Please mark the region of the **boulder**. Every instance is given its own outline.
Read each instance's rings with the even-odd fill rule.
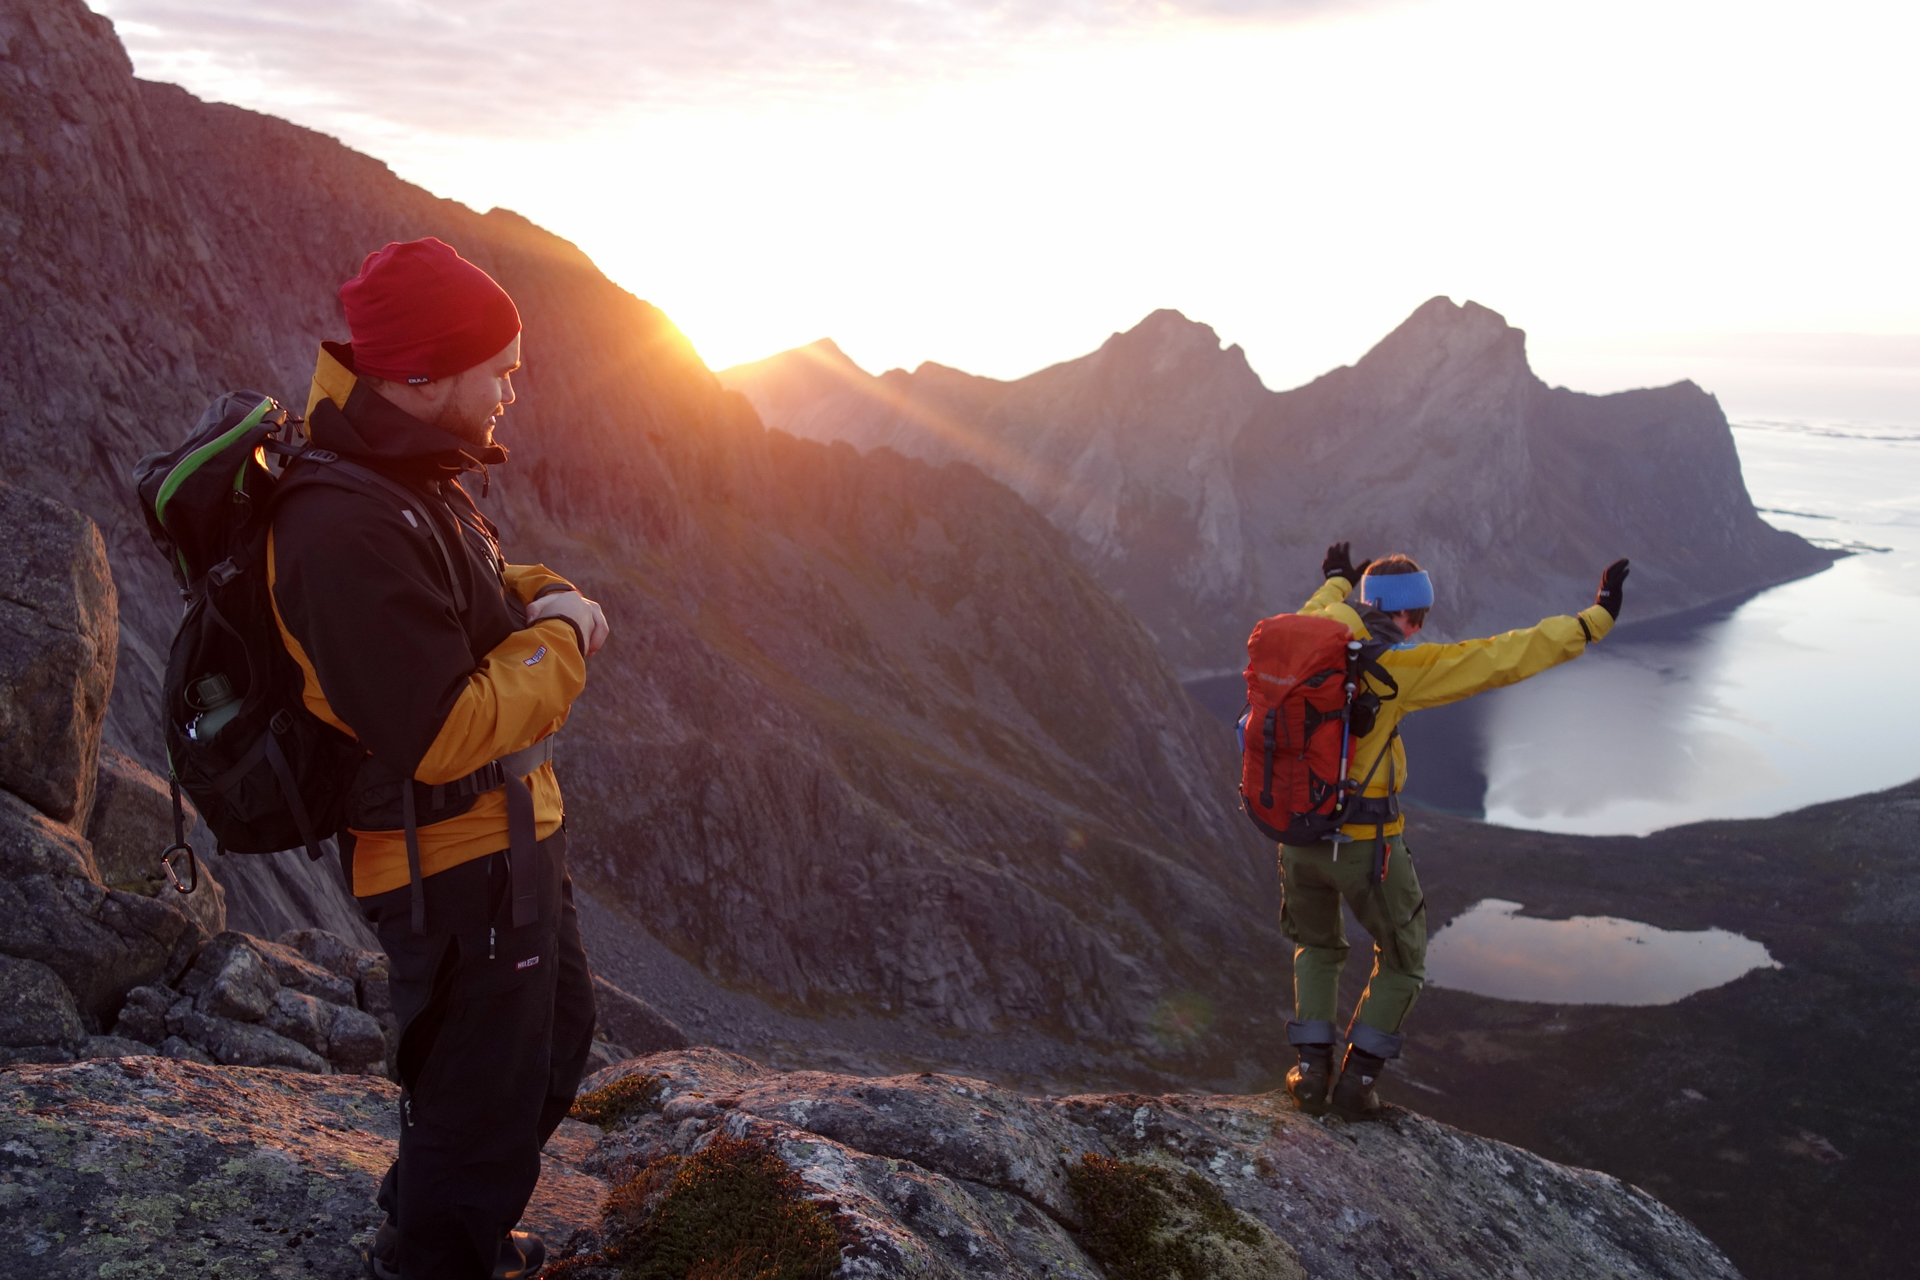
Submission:
[[[288,931],[278,944],[250,938],[282,984],[338,1004],[355,1004],[357,978],[381,958],[379,954],[355,949],[337,935],[321,929]],[[287,939],[299,939],[300,946]]]
[[[90,847],[69,827],[53,821],[8,792],[0,791],[0,954],[41,961],[61,977],[84,1017],[108,1020],[130,987],[169,980],[183,969],[205,937],[198,921],[172,902],[111,889],[99,884]]]
[[[201,950],[180,989],[193,998],[196,1010],[209,1016],[256,1023],[263,1021],[273,1009],[281,985],[246,935],[230,932],[220,935]]]
[[[328,1046],[338,1011],[342,1012],[341,1007],[282,986],[275,994],[273,1005],[265,1019],[265,1025],[274,1032],[301,1044],[324,1057],[328,1056]]]
[[[164,1043],[169,1033],[166,1024],[167,1011],[180,999],[179,993],[163,986],[143,985],[130,990],[112,1027],[112,1035],[156,1047]]]
[[[159,862],[159,853],[175,842],[171,792],[167,782],[133,758],[110,747],[102,747],[95,796],[86,831],[101,881],[111,888],[151,897],[168,896],[195,917],[210,937],[227,929],[226,895],[208,860],[198,860],[196,887],[191,894],[177,895]],[[183,796],[187,830],[191,832],[199,816]]]
[[[166,1056],[250,1066],[265,1066],[320,1073],[336,1070],[355,1074],[386,1069],[398,1035],[386,997],[384,958],[344,949],[341,963],[349,970],[365,971],[360,987],[309,960],[293,948],[229,930],[205,944],[175,989],[159,984],[130,989],[114,1026],[114,1034],[160,1048]],[[373,1012],[355,1005],[361,989],[382,997]]]
[[[382,961],[381,953],[360,948],[338,934],[322,928],[306,927],[287,931],[279,937],[278,944],[299,954],[312,963],[350,982],[355,982],[374,964]]]
[[[76,1057],[88,1059],[133,1057],[155,1055],[155,1046],[116,1035],[88,1036]]]
[[[118,635],[117,598],[102,539],[92,520],[58,502],[0,483],[0,542],[8,551],[0,560],[0,785],[57,821],[84,826],[95,783],[101,726],[112,684]]]
[[[189,1044],[203,1049],[217,1063],[228,1065],[281,1068],[317,1074],[329,1074],[331,1069],[326,1060],[313,1050],[262,1025],[204,1013],[184,1001],[179,1014],[169,1013],[168,1029]]]
[[[383,1033],[387,1046],[387,1066],[390,1075],[396,1070],[401,1027],[391,999],[389,968],[385,957],[381,956],[365,971],[358,984],[359,1007],[373,1017]]]
[[[692,1042],[682,1029],[648,1002],[629,993],[596,974],[594,978],[594,991],[599,1027],[606,1040],[625,1050],[629,1055],[642,1056],[690,1047]]]
[[[176,1035],[168,1035],[160,1047],[161,1056],[178,1061],[188,1061],[210,1066],[216,1065],[211,1054]]]
[[[382,1023],[366,1011],[347,1006],[337,1006],[325,1051],[326,1057],[336,1070],[357,1074],[372,1071],[383,1066],[387,1057],[390,1040]]]
[[[356,1005],[369,1021],[350,1016],[336,1022],[327,1055],[338,1069],[352,1071],[369,1069],[374,1063],[384,1060],[398,1047],[400,1027],[391,1002],[388,961],[383,953],[359,948],[346,938],[322,928],[303,928],[286,932],[279,939],[280,946],[294,951],[330,973],[353,984],[350,996],[337,1002],[344,1006]],[[380,1047],[376,1049],[369,1030],[380,1037]]]
[[[39,962],[0,956],[0,1063],[69,1061],[78,1055],[88,1037],[73,997],[54,970]]]

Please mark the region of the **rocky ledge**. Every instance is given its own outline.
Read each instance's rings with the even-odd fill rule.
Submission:
[[[618,1063],[590,1079],[578,1115],[555,1136],[528,1225],[545,1231],[564,1257],[551,1273],[574,1280],[622,1274],[682,1274],[749,1256],[753,1242],[721,1242],[727,1257],[704,1257],[673,1194],[681,1181],[710,1214],[749,1195],[728,1183],[770,1164],[802,1213],[734,1215],[809,1231],[818,1266],[769,1272],[857,1277],[1261,1277],[1737,1277],[1734,1267],[1696,1230],[1652,1197],[1603,1174],[1565,1167],[1397,1109],[1373,1125],[1305,1118],[1272,1096],[1112,1095],[1033,1099],[968,1079],[933,1074],[875,1079],[773,1070],[731,1053],[699,1048]],[[375,1076],[325,1076],[136,1056],[115,1061],[19,1066],[0,1074],[0,1201],[41,1277],[117,1274],[354,1275],[356,1254],[379,1219],[370,1197],[393,1149],[395,1086]]]
[[[397,1086],[379,1076],[318,1075],[280,1069],[210,1066],[191,1061],[146,1056],[59,1065],[22,1065],[0,1072],[0,1216],[13,1227],[8,1247],[16,1274],[56,1279],[108,1276],[318,1277],[339,1280],[362,1276],[359,1254],[382,1218],[372,1198],[397,1144]],[[594,1129],[569,1120],[549,1145],[538,1193],[526,1223],[560,1240],[592,1218],[607,1188],[569,1165],[590,1153]]]

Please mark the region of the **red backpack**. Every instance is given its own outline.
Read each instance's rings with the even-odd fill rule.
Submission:
[[[1248,708],[1240,723],[1242,752],[1241,794],[1245,811],[1260,832],[1286,845],[1311,845],[1336,833],[1344,821],[1350,797],[1360,789],[1347,780],[1351,743],[1371,731],[1381,702],[1362,677],[1368,673],[1397,693],[1397,683],[1376,661],[1387,644],[1355,640],[1345,624],[1330,618],[1283,613],[1257,622],[1248,642]]]

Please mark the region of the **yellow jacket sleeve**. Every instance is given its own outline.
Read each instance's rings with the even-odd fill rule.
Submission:
[[[1328,616],[1333,607],[1342,606],[1352,590],[1352,584],[1344,577],[1330,577],[1309,598],[1299,611],[1302,616]]]
[[[414,775],[421,783],[440,784],[453,781],[495,759],[530,746],[553,733],[565,723],[569,707],[585,688],[586,663],[572,626],[560,618],[548,618],[506,637],[470,676]]]
[[[1511,685],[1581,655],[1590,638],[1597,641],[1609,632],[1614,619],[1597,605],[1579,615],[1548,618],[1533,627],[1496,636],[1450,644],[1421,644],[1389,651],[1383,662],[1399,683],[1397,710],[1403,713],[1448,704],[1490,689]]]
[[[572,583],[545,566],[537,565],[506,565],[503,575],[506,586],[523,604],[530,603],[542,594],[551,593],[555,590],[577,590]]]

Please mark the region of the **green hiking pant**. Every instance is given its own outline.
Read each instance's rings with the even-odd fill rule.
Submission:
[[[1424,900],[1411,857],[1401,835],[1387,836],[1390,853],[1384,885],[1370,882],[1376,840],[1280,847],[1283,896],[1280,921],[1283,935],[1296,944],[1294,963],[1295,1017],[1302,1022],[1335,1020],[1339,977],[1350,953],[1341,908],[1343,898],[1374,941],[1375,965],[1354,1020],[1386,1035],[1396,1035],[1423,987],[1427,934]]]

